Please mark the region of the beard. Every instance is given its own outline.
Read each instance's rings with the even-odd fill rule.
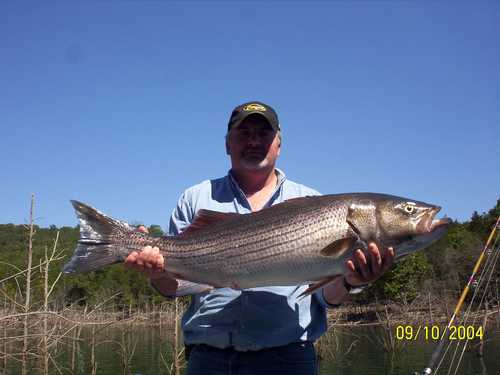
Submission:
[[[260,161],[255,161],[243,160],[242,159],[241,164],[245,169],[250,170],[259,170],[268,168],[270,164],[268,160],[266,159]]]
[[[259,150],[252,150],[248,151],[245,151],[242,156],[241,161],[242,166],[250,170],[258,170],[263,169],[269,167],[270,163],[267,157],[267,153],[263,151]]]

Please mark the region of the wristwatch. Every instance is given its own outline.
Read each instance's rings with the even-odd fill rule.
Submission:
[[[343,279],[343,283],[344,287],[350,295],[351,294],[357,294],[361,292],[367,287],[369,286],[369,284],[365,284],[357,286],[354,286],[348,283],[344,275]]]

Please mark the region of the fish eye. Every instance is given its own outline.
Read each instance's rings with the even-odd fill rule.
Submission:
[[[403,208],[405,212],[409,214],[413,214],[415,212],[415,208],[416,208],[414,204],[406,203]]]

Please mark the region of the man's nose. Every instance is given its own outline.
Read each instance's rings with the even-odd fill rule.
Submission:
[[[247,141],[248,144],[258,144],[262,143],[262,138],[259,134],[258,132],[253,132],[249,134]]]

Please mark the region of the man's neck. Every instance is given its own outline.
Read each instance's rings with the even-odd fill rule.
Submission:
[[[247,197],[251,196],[267,188],[274,188],[277,184],[278,179],[276,171],[274,167],[268,170],[260,171],[246,171],[236,170],[232,169],[231,172],[240,187]]]

